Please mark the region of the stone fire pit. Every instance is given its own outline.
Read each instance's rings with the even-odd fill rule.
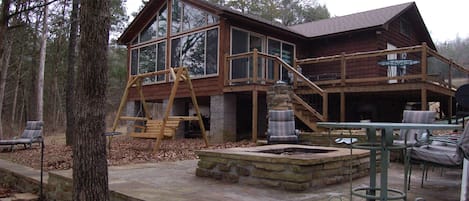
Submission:
[[[294,145],[279,144],[277,145],[272,145],[244,148],[235,148],[219,150],[209,150],[195,151],[199,158],[198,166],[196,170],[196,175],[202,177],[209,177],[235,183],[254,185],[262,185],[274,188],[296,191],[300,191],[305,190],[311,187],[317,187],[349,181],[349,173],[353,173],[353,178],[362,177],[368,175],[369,165],[369,151],[363,150],[353,150],[353,154],[350,156],[350,149],[314,146]],[[352,168],[350,171],[350,162],[352,162]]]

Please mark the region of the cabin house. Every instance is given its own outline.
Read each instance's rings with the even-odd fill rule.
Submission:
[[[415,3],[411,2],[379,9],[287,27],[202,0],[151,0],[143,9],[120,37],[118,43],[128,46],[128,68],[129,78],[134,75],[162,70],[172,67],[188,67],[211,141],[219,142],[262,137],[266,129],[267,102],[266,93],[270,86],[278,80],[282,80],[292,85],[294,92],[292,99],[296,116],[304,130],[317,130],[316,121],[358,121],[364,119],[375,121],[400,121],[403,109],[412,108],[426,110],[434,102],[440,103],[442,114],[451,115],[454,109],[454,94],[457,87],[467,82],[468,72],[461,66],[438,54],[432,40]],[[154,104],[153,118],[157,117],[167,103],[173,82],[171,76],[159,75],[145,79],[143,89],[147,101]],[[193,111],[187,86],[182,86],[178,92],[172,110],[173,115],[192,115]],[[138,91],[132,89],[129,93],[127,112],[136,114],[140,111]],[[190,122],[180,128],[181,135],[192,132]]]

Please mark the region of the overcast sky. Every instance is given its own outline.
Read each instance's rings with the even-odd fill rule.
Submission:
[[[447,0],[441,1],[419,0],[415,0],[416,3],[422,17],[431,35],[434,42],[442,42],[455,39],[458,35],[461,38],[465,38],[469,37],[469,26],[467,20],[469,20],[469,0]],[[341,16],[358,12],[370,10],[408,2],[411,2],[408,0],[316,0],[321,4],[325,4],[332,16]],[[141,4],[141,0],[127,0],[127,6],[129,15],[133,12],[137,11]]]

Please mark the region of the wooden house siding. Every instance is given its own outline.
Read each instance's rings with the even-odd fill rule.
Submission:
[[[318,39],[308,42],[306,46],[300,46],[301,56],[305,58],[311,58],[324,56],[337,55],[344,53],[349,53],[371,51],[378,49],[375,30],[373,30],[363,32],[344,35],[323,39]],[[347,73],[346,71],[347,78],[354,78],[361,77],[359,78],[371,77],[382,74],[384,70],[376,67],[377,60],[373,59],[362,59],[358,60],[348,61],[347,66]],[[331,62],[327,63],[323,63],[319,64],[302,66],[303,73],[310,77],[319,76],[324,75],[328,77],[334,74],[340,75],[340,62]]]

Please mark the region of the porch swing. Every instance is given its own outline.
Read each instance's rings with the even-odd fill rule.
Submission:
[[[186,67],[181,67],[177,68],[174,68],[132,76],[129,80],[127,84],[123,95],[113,124],[112,131],[113,133],[117,128],[118,122],[119,120],[134,121],[134,131],[130,133],[131,137],[152,139],[156,139],[154,150],[155,152],[159,150],[162,141],[165,137],[174,138],[178,127],[181,121],[198,121],[200,128],[206,147],[208,147],[208,142],[202,118],[188,70]],[[173,84],[167,106],[163,118],[158,120],[153,120],[149,113],[149,112],[142,89],[142,84],[143,78],[166,74],[170,74],[173,79]],[[170,116],[170,114],[179,85],[182,80],[188,84],[193,106],[196,113],[195,116]],[[144,117],[134,116],[122,116],[122,112],[127,101],[129,91],[131,87],[135,87],[139,95],[141,103],[141,107],[144,113]],[[143,122],[143,125],[136,125],[135,122]],[[139,131],[135,131],[135,127],[139,129]]]

